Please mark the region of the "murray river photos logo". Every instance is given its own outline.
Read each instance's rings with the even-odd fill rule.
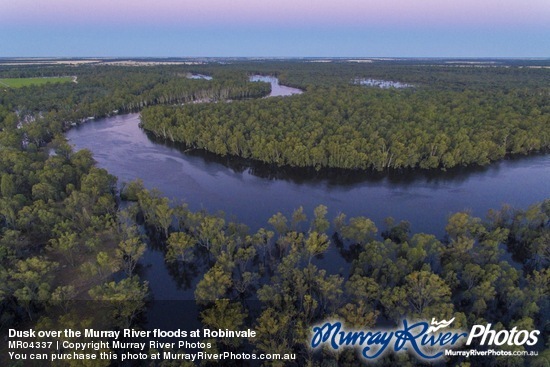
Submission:
[[[394,329],[366,330],[345,330],[340,321],[328,322],[313,327],[310,347],[314,349],[324,346],[337,350],[347,347],[358,348],[362,357],[368,360],[374,360],[382,356],[390,350],[397,353],[404,351],[411,352],[421,359],[428,360],[435,360],[444,356],[446,350],[455,347],[469,346],[473,343],[482,346],[500,346],[504,345],[515,346],[532,346],[537,343],[540,331],[536,330],[531,331],[519,330],[515,327],[511,330],[492,330],[491,324],[483,325],[474,325],[469,331],[452,329],[451,325],[455,319],[441,321],[432,318],[431,324],[427,321],[411,322],[405,319],[399,327]]]

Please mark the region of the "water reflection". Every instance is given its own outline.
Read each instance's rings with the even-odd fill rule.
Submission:
[[[207,75],[199,74],[189,74],[188,73],[187,78],[192,79],[199,79],[208,80],[212,80],[212,77]]]
[[[287,96],[304,93],[299,89],[286,86],[280,85],[277,77],[271,76],[256,75],[249,77],[250,81],[255,82],[259,81],[266,82],[271,84],[271,93],[266,97]]]
[[[211,212],[221,210],[247,224],[252,230],[266,226],[267,220],[279,211],[288,216],[301,205],[309,216],[317,205],[322,204],[329,208],[329,219],[341,211],[350,216],[367,216],[381,226],[385,217],[391,216],[398,220],[411,221],[413,233],[426,232],[441,236],[448,214],[469,209],[474,215],[483,217],[490,208],[500,208],[503,203],[525,208],[533,203],[550,197],[550,155],[511,158],[485,167],[461,167],[445,171],[423,171],[361,172],[341,170],[319,170],[287,167],[279,168],[258,162],[249,161],[234,157],[223,157],[199,150],[189,150],[178,144],[162,142],[148,136],[138,127],[139,116],[134,114],[109,118],[87,123],[69,131],[67,136],[77,149],[86,148],[91,150],[99,164],[126,182],[140,177],[148,188],[156,187],[170,198],[187,201],[192,210],[206,209]]]
[[[289,217],[296,208],[302,206],[309,219],[313,218],[313,209],[321,203],[329,208],[327,217],[330,221],[341,211],[349,217],[365,216],[373,220],[381,232],[384,227],[384,219],[390,216],[398,222],[404,220],[411,222],[411,233],[426,232],[443,238],[447,217],[456,211],[468,210],[474,215],[483,217],[490,208],[499,209],[504,202],[522,208],[550,197],[550,155],[536,155],[528,157],[516,157],[484,167],[458,168],[446,171],[424,171],[360,172],[340,170],[316,170],[285,167],[281,168],[233,157],[222,157],[203,151],[186,149],[178,144],[161,142],[145,134],[139,127],[139,115],[132,114],[102,119],[84,124],[69,131],[66,136],[77,149],[90,148],[99,165],[118,177],[120,182],[141,178],[147,188],[158,188],[164,195],[177,201],[187,201],[191,210],[206,210],[212,214],[222,209],[226,214],[225,218],[247,224],[253,233],[260,227],[272,228],[266,223],[273,214],[280,212]],[[165,243],[160,241],[149,246],[141,262],[143,278],[148,280],[154,297],[161,300],[194,299],[193,291],[208,265],[208,259],[196,261],[193,266],[174,266],[164,263]],[[345,274],[349,269],[349,263],[357,258],[359,249],[335,241],[335,245],[325,257],[314,259],[317,265],[334,273]],[[148,314],[155,318],[165,310],[153,308]],[[270,269],[267,265],[265,276],[269,275]]]
[[[163,146],[177,150],[183,154],[203,160],[206,165],[216,167],[223,166],[237,173],[246,173],[267,180],[283,180],[298,184],[310,184],[322,181],[326,182],[327,186],[343,187],[348,186],[353,186],[363,183],[385,183],[407,187],[422,184],[438,185],[450,183],[457,184],[470,180],[472,175],[500,176],[501,170],[518,165],[526,167],[530,166],[529,159],[538,157],[543,160],[547,157],[544,153],[534,154],[529,157],[522,155],[509,156],[503,161],[484,166],[459,166],[444,170],[403,169],[382,171],[370,170],[351,170],[332,168],[323,168],[319,170],[312,168],[280,166],[233,156],[222,156],[200,149],[191,149],[182,143],[167,141],[161,138],[157,138],[154,134],[144,131],[150,141]],[[535,169],[541,168],[537,163],[530,168]]]

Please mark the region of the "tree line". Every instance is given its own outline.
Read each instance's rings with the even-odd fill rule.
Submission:
[[[181,107],[159,106],[144,109],[141,114],[141,127],[163,139],[183,143],[190,148],[202,149],[221,155],[232,155],[252,159],[279,166],[376,170],[414,168],[430,169],[437,168],[443,169],[474,164],[484,165],[510,154],[526,154],[539,151],[547,151],[550,146],[550,94],[527,90],[499,91],[384,90],[359,86],[341,86],[329,88],[311,88],[304,94],[290,97],[253,100],[230,103],[186,105]]]
[[[52,85],[32,86],[14,89],[0,89],[0,104],[16,112],[18,122],[23,123],[38,120],[42,122],[26,127],[32,130],[30,140],[41,144],[51,140],[54,135],[84,121],[115,114],[136,112],[147,106],[158,104],[180,104],[192,102],[214,102],[222,100],[231,100],[257,98],[267,95],[271,89],[269,83],[257,82],[249,82],[246,73],[228,73],[221,70],[213,75],[213,80],[201,80],[189,78],[190,71],[182,70],[168,70],[156,68],[98,67],[83,66],[76,68],[54,68],[45,74],[52,73],[77,76],[77,83],[63,83]],[[17,75],[26,76],[43,75],[46,68],[23,68]],[[13,75],[16,71],[3,71],[0,64],[0,74]]]
[[[26,141],[15,112],[0,106],[0,178],[0,332],[3,336],[7,329],[31,325],[37,330],[99,328],[124,328],[134,324],[144,308],[148,293],[148,283],[140,280],[135,271],[137,261],[145,249],[145,244],[135,225],[125,220],[118,208],[116,178],[103,169],[97,168],[91,153],[86,150],[75,152],[62,136],[56,136],[42,147]],[[0,364],[8,366],[15,362],[2,359],[8,355],[6,350],[2,350]],[[79,361],[68,361],[66,365],[80,366]],[[40,123],[35,121],[25,125],[25,129]],[[102,361],[95,365],[107,366],[109,361]],[[6,144],[6,137],[14,138]]]
[[[456,318],[453,327],[466,329],[476,324],[492,323],[495,329],[541,329],[540,357],[528,360],[517,357],[479,357],[468,360],[476,365],[543,366],[549,356],[548,324],[550,312],[550,201],[546,200],[521,211],[507,207],[491,211],[485,221],[462,211],[449,216],[443,239],[427,233],[411,234],[409,222],[387,219],[383,231],[367,217],[348,218],[343,212],[331,219],[326,217],[327,207],[320,205],[308,214],[300,206],[289,217],[277,212],[268,221],[267,226],[251,233],[243,224],[227,220],[224,215],[190,211],[185,204],[170,205],[158,192],[145,189],[139,180],[124,187],[123,197],[136,203],[128,208],[132,217],[147,226],[149,237],[164,254],[167,265],[182,287],[193,290],[201,321],[205,327],[225,329],[253,328],[259,335],[248,343],[238,339],[210,340],[218,351],[231,351],[247,347],[263,353],[296,353],[300,359],[289,365],[322,366],[326,365],[353,366],[360,362],[355,351],[345,350],[335,354],[313,354],[307,346],[311,325],[327,319],[339,319],[350,329],[375,329],[380,322],[396,323],[403,318],[430,320],[433,315],[446,319]],[[341,256],[350,264],[349,272],[326,269],[318,265],[318,258]],[[384,356],[379,365],[419,366],[417,359],[406,354]],[[445,365],[465,365],[461,358],[447,357]],[[505,350],[523,350],[523,347],[501,346]],[[507,255],[507,251],[513,255],[513,261]],[[268,362],[264,365],[279,365]]]
[[[172,203],[159,192],[145,189],[139,181],[125,184],[119,198],[136,203],[121,211],[115,177],[96,166],[89,150],[74,152],[61,134],[69,125],[85,117],[112,113],[116,109],[140,109],[140,98],[163,95],[169,104],[184,94],[164,90],[157,82],[177,88],[187,83],[189,68],[120,69],[91,67],[70,69],[79,74],[79,84],[22,88],[0,93],[0,331],[30,325],[38,329],[139,327],[148,297],[148,284],[138,278],[140,262],[148,243],[162,250],[169,270],[182,287],[192,289],[202,323],[212,328],[255,328],[260,336],[249,343],[231,339],[214,341],[217,351],[245,348],[267,353],[295,351],[299,358],[295,365],[357,365],[356,355],[350,350],[336,355],[312,353],[305,345],[311,323],[329,316],[343,320],[347,325],[374,326],[382,320],[396,321],[402,317],[456,317],[457,327],[490,322],[497,328],[543,329],[539,357],[528,360],[496,357],[471,360],[478,365],[544,366],[550,356],[548,343],[550,211],[548,200],[521,211],[508,207],[492,211],[485,221],[462,212],[449,216],[445,238],[410,233],[410,224],[388,219],[383,230],[366,217],[348,218],[343,214],[327,219],[327,208],[320,204],[311,214],[298,207],[290,216],[275,213],[264,228],[251,234],[244,224]],[[402,126],[404,133],[414,136],[416,120],[402,124],[399,115],[436,120],[441,140],[419,139],[419,152],[433,152],[439,158],[441,147],[457,148],[455,134],[465,141],[479,142],[467,128],[480,128],[500,110],[504,112],[483,136],[510,149],[533,148],[537,141],[548,143],[547,119],[548,107],[546,89],[502,90],[428,90],[390,91],[335,84],[331,86],[310,86],[304,95],[288,98],[184,106],[195,110],[197,119],[209,119],[215,111],[233,110],[228,116],[240,116],[240,110],[250,111],[249,120],[267,121],[290,112],[295,125],[302,117],[337,120],[342,116],[363,127],[350,105],[385,120],[376,125],[380,135],[400,132],[390,122]],[[248,87],[267,91],[261,84],[247,83],[246,70],[266,70],[279,64],[258,63],[229,66],[240,71],[234,76]],[[319,257],[341,256],[350,263],[349,272],[321,268]],[[419,365],[408,355],[387,355],[381,365]],[[359,132],[349,126],[326,123],[343,138],[353,141]],[[200,73],[217,68],[228,85],[238,85],[230,79],[235,71],[216,65],[193,69]],[[291,148],[324,129],[323,125],[297,132]],[[62,69],[21,68],[26,74],[53,73]],[[283,120],[270,127],[281,135],[289,128]],[[190,94],[212,81],[190,81]],[[448,112],[448,125],[436,116],[452,107],[457,116]],[[464,365],[467,361],[455,357],[445,361],[450,365]],[[167,109],[166,128],[177,121]],[[210,97],[196,94],[190,99],[218,98],[214,88]],[[143,114],[164,113],[163,109],[146,109]],[[65,365],[79,365],[77,361],[63,361]],[[110,361],[95,361],[95,365],[108,365]],[[333,146],[347,147],[345,139]],[[478,112],[485,118],[476,122]]]

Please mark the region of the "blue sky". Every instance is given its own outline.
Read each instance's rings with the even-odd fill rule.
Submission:
[[[384,1],[366,0],[317,1],[281,0],[274,2],[250,0],[235,0],[231,2],[219,0],[185,1],[167,0],[122,0],[114,1],[100,0],[84,2],[71,0],[0,0],[0,57],[50,56],[55,57],[131,57],[271,56],[288,57],[498,57],[550,57],[550,0],[465,0],[452,2],[441,0],[388,0]]]

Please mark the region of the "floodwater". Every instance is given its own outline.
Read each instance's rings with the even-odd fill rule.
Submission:
[[[250,77],[250,81],[255,82],[259,81],[271,83],[271,93],[266,97],[284,96],[288,96],[296,94],[301,94],[303,90],[282,85],[280,85],[277,77],[271,76],[254,75]]]
[[[405,83],[394,81],[375,79],[356,79],[355,81],[354,79],[354,84],[377,87],[385,89],[393,88],[400,89],[405,88],[409,88],[413,87],[413,85]]]
[[[337,170],[321,171],[287,168],[277,168],[233,157],[221,157],[202,151],[181,149],[178,145],[155,141],[139,128],[139,114],[127,114],[91,121],[69,130],[67,137],[76,149],[90,149],[99,165],[124,182],[140,178],[148,189],[156,188],[175,202],[186,202],[192,210],[204,209],[211,213],[224,211],[227,219],[233,219],[246,224],[254,231],[261,227],[269,227],[267,220],[278,211],[289,217],[296,208],[302,206],[309,218],[313,218],[313,209],[320,204],[328,206],[328,219],[332,220],[341,211],[349,217],[366,216],[376,223],[380,231],[384,229],[384,219],[391,216],[397,221],[408,220],[413,233],[426,232],[443,238],[445,225],[450,214],[465,210],[476,216],[484,217],[489,209],[498,209],[505,203],[518,208],[525,208],[534,203],[550,198],[550,155],[535,155],[504,160],[485,167],[460,168],[447,171],[359,172]],[[192,282],[186,286],[181,277],[173,276],[173,272],[165,265],[162,252],[149,248],[142,261],[144,279],[148,280],[151,291],[157,300],[193,299],[193,283],[199,278],[195,275]],[[341,256],[328,256],[317,260],[317,265],[345,275],[350,266]]]
[[[550,155],[537,155],[504,160],[485,167],[476,167],[439,171],[397,172],[386,173],[342,171],[316,171],[286,168],[274,169],[261,163],[249,162],[233,157],[221,157],[202,151],[184,151],[174,144],[165,144],[147,136],[139,127],[139,114],[127,114],[89,122],[68,131],[67,136],[76,149],[91,149],[99,165],[118,177],[120,182],[141,178],[147,188],[157,188],[170,198],[188,203],[191,209],[215,212],[221,210],[245,223],[253,229],[266,225],[267,219],[279,211],[286,215],[302,205],[308,214],[319,204],[327,205],[331,216],[343,211],[349,216],[363,215],[371,218],[381,227],[384,218],[391,216],[398,220],[410,220],[414,232],[425,232],[441,235],[449,213],[466,210],[477,216],[484,216],[489,209],[498,209],[505,203],[521,208],[550,197]]]

